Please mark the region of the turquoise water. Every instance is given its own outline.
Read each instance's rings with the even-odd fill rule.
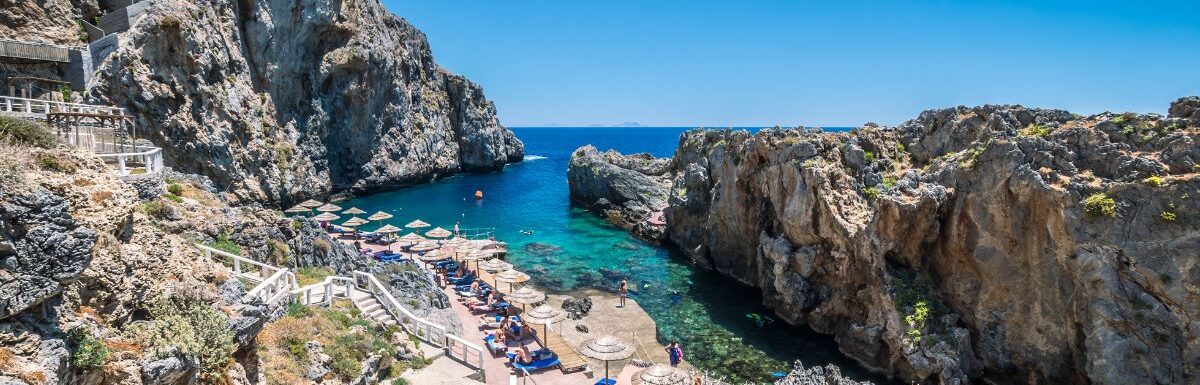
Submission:
[[[381,210],[397,215],[390,223],[400,226],[416,218],[451,230],[457,221],[462,228],[495,228],[498,239],[509,243],[509,261],[533,277],[533,283],[546,290],[565,293],[586,288],[612,290],[621,276],[629,276],[631,294],[659,326],[659,341],[679,339],[688,360],[695,366],[736,381],[769,381],[773,371],[787,371],[797,358],[807,365],[836,364],[855,378],[880,381],[837,352],[831,337],[817,334],[808,329],[769,322],[770,311],[762,307],[758,292],[694,267],[674,251],[646,244],[570,203],[565,177],[571,151],[585,143],[626,153],[648,152],[657,156],[671,156],[684,128],[513,128],[526,145],[526,161],[506,167],[503,172],[458,176],[424,185],[357,198],[340,204],[344,207],[355,206],[370,212]],[[480,189],[486,197],[476,201],[472,195]]]

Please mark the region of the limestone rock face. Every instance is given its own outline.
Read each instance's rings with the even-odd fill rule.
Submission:
[[[683,134],[668,175],[674,185],[664,197],[668,239],[698,263],[763,291],[764,302],[784,319],[835,336],[842,352],[899,379],[959,384],[983,380],[1000,383],[1194,383],[1200,366],[1200,344],[1196,344],[1200,315],[1193,304],[1200,278],[1200,232],[1196,200],[1200,190],[1196,97],[1173,102],[1169,116],[1108,113],[1085,117],[1062,111],[1009,106],[960,107],[928,111],[896,127],[865,126],[841,135],[810,130],[694,131]]]
[[[573,152],[567,173],[568,183],[572,200],[605,217],[610,221],[648,239],[657,240],[664,236],[664,225],[651,223],[650,218],[656,212],[660,213],[667,205],[666,195],[670,186],[670,180],[667,174],[671,166],[670,159],[656,159],[648,154],[622,155],[614,151],[601,153],[591,145],[580,148]]]
[[[91,90],[97,101],[126,107],[146,134],[165,150],[169,164],[184,172],[206,175],[237,200],[290,202],[335,191],[358,191],[399,187],[465,171],[495,170],[523,158],[523,144],[498,122],[493,104],[484,97],[481,87],[436,65],[424,35],[375,1],[281,0],[234,1],[230,0],[157,0],[131,30],[122,34],[122,47],[98,66]]]
[[[90,261],[92,248],[97,234],[92,230],[82,226],[70,215],[69,206],[63,198],[45,190],[40,190],[24,194],[6,194],[0,201],[0,269],[3,273],[3,278],[0,282],[0,319],[23,311],[62,291],[64,283],[78,277]]]
[[[87,45],[86,37],[81,37],[81,30],[77,20],[83,19],[90,20],[100,11],[96,0],[43,0],[35,1],[5,0],[0,7],[0,38],[73,47]]]

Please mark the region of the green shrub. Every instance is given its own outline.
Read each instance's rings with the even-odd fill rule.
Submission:
[[[283,265],[287,263],[290,258],[291,251],[289,246],[285,242],[275,239],[270,239],[267,241],[268,253],[267,258],[273,265]]]
[[[897,180],[896,177],[892,176],[887,176],[883,178],[881,185],[886,189],[891,189],[895,184]]]
[[[940,302],[934,300],[931,295],[932,288],[927,279],[914,272],[908,271],[900,271],[891,280],[892,293],[894,302],[908,328],[904,333],[915,342],[922,342],[933,343],[934,341],[925,339],[930,336],[941,337],[949,337],[949,332],[939,322],[943,315],[949,312]]]
[[[1089,196],[1083,201],[1085,214],[1094,217],[1116,217],[1116,203],[1114,199],[1109,197],[1104,193],[1100,192],[1101,193],[1095,193]]]
[[[1021,136],[1035,137],[1044,137],[1052,131],[1051,128],[1034,123],[1018,131]]]
[[[870,151],[864,151],[864,156],[867,162],[872,162],[875,160],[875,156],[874,152]]]
[[[241,255],[242,251],[242,247],[229,239],[229,233],[222,233],[217,236],[215,241],[211,247],[232,254]]]
[[[880,195],[879,189],[873,187],[869,187],[862,190],[863,195],[869,199],[872,200],[878,199]]]
[[[424,357],[424,356],[413,357],[410,363],[411,367],[415,370],[419,370],[428,366],[432,363],[432,360]]]
[[[298,318],[302,318],[306,317],[311,313],[308,307],[298,302],[290,302],[287,307],[287,316]]]
[[[43,148],[51,148],[57,145],[56,138],[52,131],[43,123],[37,123],[24,119],[7,116],[0,116],[0,140],[5,140],[13,143]]]
[[[70,160],[62,159],[54,154],[44,153],[39,153],[34,156],[35,163],[44,169],[62,173],[70,173],[77,170],[77,166]]]
[[[142,204],[141,209],[142,212],[154,218],[163,219],[171,217],[175,214],[175,209],[171,205],[160,199],[156,199]]]
[[[71,364],[80,368],[97,368],[103,366],[111,352],[101,339],[93,336],[82,328],[78,328],[69,333],[68,338],[72,346],[71,357]]]
[[[165,198],[177,203],[182,203],[182,197],[179,196],[175,194],[167,193],[168,194],[164,194],[164,198]]]
[[[167,186],[167,191],[171,194],[178,196],[181,196],[183,191],[183,187],[177,183],[169,183]]]
[[[1177,215],[1175,212],[1171,211],[1167,210],[1169,211],[1164,211],[1159,214],[1161,215],[1159,215],[1161,219],[1167,222],[1173,222],[1177,220]]]
[[[1165,179],[1159,176],[1155,175],[1149,177],[1145,179],[1145,183],[1153,187],[1159,187],[1165,184]]]
[[[296,270],[297,285],[306,286],[322,282],[327,277],[335,274],[334,270],[328,267],[301,267]]]
[[[298,358],[303,359],[307,358],[307,352],[306,341],[298,336],[294,335],[286,335],[280,340],[289,353]],[[289,305],[289,316],[291,309]]]
[[[152,320],[142,325],[137,332],[140,338],[156,357],[164,358],[176,351],[185,355],[196,357],[202,374],[202,379],[211,381],[220,379],[235,349],[232,330],[227,325],[228,319],[224,314],[196,295],[175,294],[158,296],[149,308]]]

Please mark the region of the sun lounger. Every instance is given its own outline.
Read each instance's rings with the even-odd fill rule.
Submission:
[[[495,335],[488,335],[483,339],[486,346],[489,350],[492,355],[497,355],[506,351],[508,346],[504,343],[500,343],[495,341]]]
[[[513,364],[514,369],[519,373],[523,373],[524,375],[528,375],[532,373],[554,367],[560,365],[559,359],[555,356],[534,361],[527,365],[519,363],[514,361]]]
[[[614,385],[618,382],[617,381],[616,379],[602,378],[596,382],[595,385]]]

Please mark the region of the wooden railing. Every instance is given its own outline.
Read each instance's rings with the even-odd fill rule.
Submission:
[[[81,113],[85,113],[109,115],[125,115],[125,108],[93,105],[37,99],[32,99],[9,96],[0,96],[0,112],[12,114],[43,115],[59,112]]]

